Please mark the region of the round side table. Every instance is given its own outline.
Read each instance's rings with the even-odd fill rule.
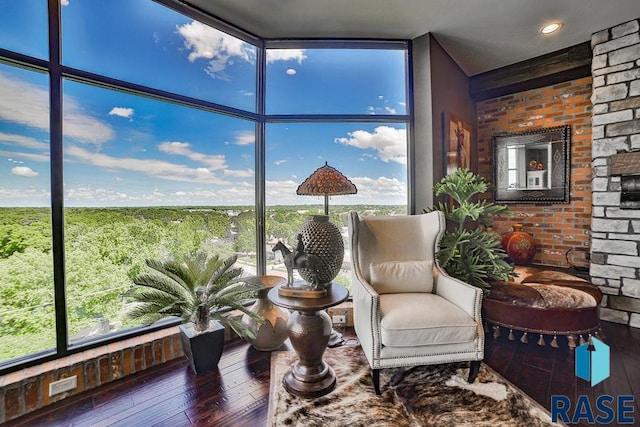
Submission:
[[[322,356],[327,347],[332,328],[332,323],[325,309],[339,304],[347,299],[349,292],[344,286],[332,282],[328,290],[328,295],[322,298],[300,298],[279,296],[278,289],[283,285],[278,285],[269,291],[268,298],[276,305],[294,311],[288,321],[289,337],[298,359],[286,373],[283,380],[285,389],[293,395],[305,398],[316,398],[331,392],[335,387],[337,379],[334,370],[323,360]]]

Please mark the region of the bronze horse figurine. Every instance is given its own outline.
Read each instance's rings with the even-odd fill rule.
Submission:
[[[281,251],[287,271],[287,286],[291,286],[293,283],[293,269],[299,269],[301,268],[311,270],[312,282],[311,284],[313,289],[318,289],[320,284],[318,282],[317,275],[321,260],[317,255],[311,254],[304,252],[304,246],[300,235],[298,235],[298,245],[294,251],[289,250],[282,241],[278,241],[272,249],[272,252]]]

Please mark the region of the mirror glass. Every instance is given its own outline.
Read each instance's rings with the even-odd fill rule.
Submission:
[[[570,126],[562,126],[526,132],[494,135],[493,140],[493,181],[495,186],[494,201],[502,203],[545,203],[549,202],[564,203],[569,203],[569,180]]]

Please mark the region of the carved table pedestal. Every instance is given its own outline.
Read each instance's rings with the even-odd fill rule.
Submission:
[[[332,283],[328,290],[327,296],[323,298],[300,298],[280,296],[277,289],[282,285],[270,289],[268,297],[275,305],[295,311],[291,315],[288,322],[289,337],[293,347],[297,354],[299,360],[295,362],[285,375],[283,380],[285,389],[293,395],[305,398],[314,398],[322,396],[332,391],[336,384],[336,376],[334,371],[322,358],[327,346],[332,329],[332,323],[325,309],[337,305],[346,300],[349,294],[345,287],[336,283]]]

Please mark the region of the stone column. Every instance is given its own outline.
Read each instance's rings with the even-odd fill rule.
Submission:
[[[605,295],[601,312],[601,319],[640,328],[640,210],[620,209],[620,176],[610,175],[611,156],[621,152],[640,151],[640,21],[636,19],[592,35],[591,45],[593,50],[592,73],[593,77],[592,112],[592,166],[593,170],[592,193],[592,223],[590,277],[593,283],[599,286]]]

